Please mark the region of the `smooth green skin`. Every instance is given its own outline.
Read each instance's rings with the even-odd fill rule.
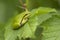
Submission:
[[[12,24],[13,29],[19,29],[20,27],[22,27],[23,24],[25,24],[28,20],[29,13],[28,12],[24,12],[18,15],[14,19]],[[24,19],[22,20],[22,19]],[[27,15],[26,14],[27,14]],[[25,15],[26,15],[26,16]]]

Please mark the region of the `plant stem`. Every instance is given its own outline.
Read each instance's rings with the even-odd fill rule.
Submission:
[[[29,13],[29,11],[26,6],[26,3],[23,3],[23,0],[19,0],[19,1],[21,4],[23,9],[28,13]]]
[[[20,0],[19,0],[20,4],[21,4],[23,9],[26,10],[27,8],[26,9],[26,4],[22,2],[24,1]]]

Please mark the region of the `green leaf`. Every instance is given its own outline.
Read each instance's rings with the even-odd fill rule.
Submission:
[[[37,40],[40,36],[43,31],[42,31],[43,30],[43,28],[41,29],[41,27],[39,25],[53,16],[51,15],[57,11],[55,9],[52,9],[52,8],[40,7],[40,8],[35,9],[30,12],[31,13],[29,19],[27,23],[25,23],[25,25],[20,28],[18,30],[13,30],[13,28],[12,28],[13,26],[12,26],[13,21],[10,21],[6,24],[6,26],[5,26],[5,40],[16,40],[16,39],[19,39],[19,40],[29,40],[30,39],[30,40]],[[20,18],[23,18],[19,16],[22,16],[22,14],[24,14],[24,12],[19,15],[18,15]],[[39,27],[39,30],[36,29]],[[17,22],[18,18],[16,19]],[[15,18],[18,17],[16,16]],[[40,38],[39,40],[42,39]],[[14,20],[14,18],[12,20]],[[40,34],[38,35],[38,34]],[[17,37],[19,37],[17,38]],[[21,19],[20,19],[21,20]],[[39,30],[40,30],[40,31]]]
[[[60,40],[60,33],[59,35],[60,31],[60,15],[53,15],[55,16],[51,16],[53,17],[49,19],[42,23],[40,26],[44,28],[43,32],[42,33],[43,36],[41,37],[43,37],[42,40]]]

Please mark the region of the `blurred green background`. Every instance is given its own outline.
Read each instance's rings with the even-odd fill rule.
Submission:
[[[0,0],[0,40],[3,40],[4,36],[3,34],[4,32],[4,26],[9,19],[20,13],[24,11],[21,7],[20,9],[21,3],[20,5],[19,0]],[[23,0],[25,4],[26,1],[27,7],[30,11],[31,10],[39,7],[50,7],[54,8],[58,10],[60,10],[60,0]]]

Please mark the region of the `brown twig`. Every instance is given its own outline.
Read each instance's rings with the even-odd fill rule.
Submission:
[[[27,8],[26,9],[26,4],[22,2],[24,1],[20,0],[19,0],[20,4],[21,4],[23,9],[26,10]]]

